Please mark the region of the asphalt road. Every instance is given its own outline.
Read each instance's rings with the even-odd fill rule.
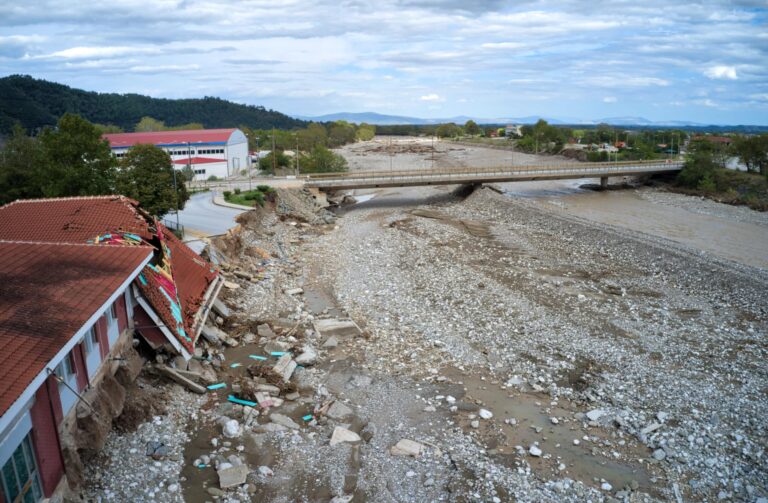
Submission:
[[[181,225],[185,227],[187,234],[194,233],[203,236],[222,234],[236,225],[234,218],[243,211],[216,205],[212,201],[214,193],[210,191],[195,194],[188,200],[183,210],[179,212],[179,220]],[[175,221],[175,214],[166,215],[165,220]]]

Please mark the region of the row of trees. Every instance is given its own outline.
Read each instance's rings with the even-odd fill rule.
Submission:
[[[182,176],[176,177],[168,153],[151,145],[138,145],[130,150],[126,156],[119,161],[112,155],[109,144],[101,138],[102,132],[97,126],[76,115],[66,113],[59,120],[56,128],[46,128],[36,137],[28,136],[21,126],[16,126],[0,152],[0,205],[17,199],[120,194],[137,200],[145,210],[159,217],[178,207],[182,209],[189,196]]]

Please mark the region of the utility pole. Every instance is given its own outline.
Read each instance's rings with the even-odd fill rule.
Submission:
[[[300,173],[299,158],[299,143],[298,132],[296,135],[296,145],[295,158],[296,164],[295,162],[296,170],[296,176],[298,177]]]
[[[273,127],[272,132],[272,152],[273,170],[273,174],[276,174],[276,169],[277,165],[275,149],[275,130]]]

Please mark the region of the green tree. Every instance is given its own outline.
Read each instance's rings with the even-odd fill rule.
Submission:
[[[316,123],[311,123],[307,128],[298,131],[299,145],[300,150],[308,152],[316,145],[326,146],[328,142],[328,134],[326,129],[322,124]]]
[[[356,133],[354,125],[342,120],[340,120],[331,124],[328,129],[328,143],[330,147],[338,147],[353,142],[355,139],[355,133]]]
[[[714,175],[718,167],[715,157],[715,151],[711,143],[705,139],[691,143],[684,167],[677,175],[676,180],[680,185],[690,188],[697,188],[701,185],[702,189],[709,190],[711,187]]]
[[[94,123],[94,127],[99,130],[101,134],[122,133],[125,131],[121,127],[111,124],[102,124]]]
[[[375,126],[364,123],[361,123],[358,127],[356,135],[356,138],[361,141],[368,141],[374,138],[376,131]]]
[[[42,191],[45,196],[52,197],[111,194],[114,190],[117,163],[106,140],[103,140],[100,132],[94,125],[77,115],[65,114],[60,119],[56,130],[46,129],[40,136],[45,158],[45,179],[41,181]]]
[[[159,218],[173,210],[183,209],[185,203],[189,198],[183,174],[174,172],[170,156],[163,150],[153,145],[139,144],[131,148],[121,162],[121,169],[118,176],[117,185],[119,193],[126,196],[137,200],[143,209]]]
[[[135,132],[149,132],[162,131],[166,129],[164,122],[153,118],[148,116],[143,116],[140,120],[135,126],[134,129]]]
[[[259,169],[269,173],[273,173],[273,169],[276,163],[278,168],[289,167],[291,159],[287,156],[281,152],[277,151],[274,155],[275,155],[275,159],[273,161],[273,153],[271,152],[259,160]]]
[[[750,172],[758,172],[763,175],[768,175],[768,134],[764,134],[747,137],[738,137],[734,143],[733,147],[733,151]]]
[[[482,132],[481,128],[471,119],[466,122],[464,126],[464,130],[467,135],[474,136],[481,134]]]
[[[342,156],[333,152],[325,147],[320,145],[316,145],[308,156],[304,156],[301,160],[301,171],[309,173],[326,172],[342,172],[348,169],[346,159]]]
[[[460,127],[454,123],[449,123],[445,124],[438,126],[435,132],[436,136],[443,138],[451,138],[456,137],[461,135],[462,131]]]
[[[21,126],[17,124],[13,129],[12,134],[0,151],[0,205],[19,199],[43,197],[42,184],[45,178],[42,172],[46,165],[45,155],[42,144],[35,138],[29,137]]]

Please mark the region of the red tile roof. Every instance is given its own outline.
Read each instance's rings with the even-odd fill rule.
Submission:
[[[136,201],[120,196],[95,196],[53,199],[21,200],[0,207],[0,240],[7,240],[61,243],[93,243],[99,238],[99,244],[117,245],[129,242],[126,233],[137,236],[143,246],[152,246],[155,251],[152,265],[146,266],[137,285],[168,328],[190,352],[194,349],[195,316],[208,289],[218,276],[218,271],[181,242],[165,227],[140,209]],[[158,272],[166,256],[171,279],[166,282],[162,279],[163,273]],[[178,304],[178,312],[182,315],[179,321],[174,315],[174,304]],[[166,294],[160,291],[162,284]],[[167,245],[165,250],[161,241]]]
[[[129,147],[139,144],[148,144],[169,146],[174,145],[180,146],[188,143],[193,144],[223,144],[228,142],[232,134],[237,130],[233,128],[228,129],[213,129],[166,131],[133,133],[124,133],[106,134],[102,136],[109,142],[112,147]]]
[[[141,263],[152,254],[148,247],[126,246],[101,247],[84,245],[0,241],[0,346],[0,383],[0,415],[5,413],[50,361],[108,300],[123,283],[135,276]]]
[[[184,158],[171,161],[175,164],[185,165],[191,162],[191,164],[199,164],[216,163],[227,162],[227,159],[222,159],[202,157],[191,157],[190,159]]]

